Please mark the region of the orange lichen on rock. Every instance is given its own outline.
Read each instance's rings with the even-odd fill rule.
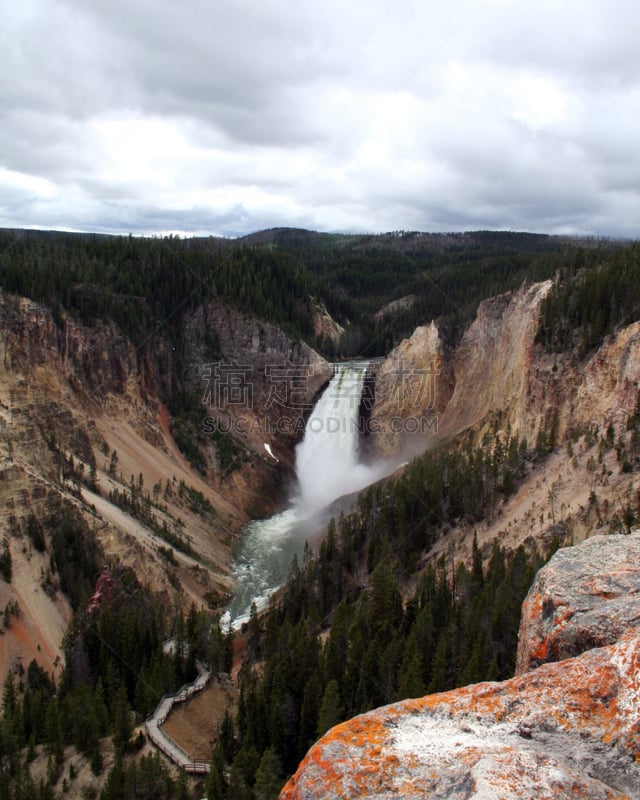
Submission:
[[[640,637],[605,648],[596,649],[568,661],[545,665],[534,672],[500,683],[482,684],[378,709],[335,728],[313,747],[281,795],[282,800],[313,800],[342,798],[417,797],[447,797],[448,786],[452,796],[518,798],[617,798],[636,795],[640,787],[640,770],[637,765],[637,716],[623,712],[636,688],[637,663],[640,658]],[[467,786],[468,794],[456,795],[453,787]]]

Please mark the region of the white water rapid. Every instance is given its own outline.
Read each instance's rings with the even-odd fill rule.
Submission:
[[[285,580],[294,554],[302,555],[306,539],[317,532],[323,511],[337,498],[361,490],[382,476],[388,470],[359,463],[359,409],[367,362],[352,362],[335,366],[335,375],[314,408],[307,422],[303,439],[296,448],[297,491],[288,509],[268,519],[253,521],[246,526],[238,543],[232,564],[236,586],[234,597],[227,610],[232,626],[237,627],[248,619],[252,602],[260,609],[267,604],[271,595]]]

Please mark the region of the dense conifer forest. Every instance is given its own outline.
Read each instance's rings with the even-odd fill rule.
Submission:
[[[596,253],[587,251],[576,251],[571,261],[560,269],[554,290],[544,302],[538,339],[550,350],[560,352],[572,349],[579,358],[594,351],[603,341],[606,336],[640,318],[640,247],[636,244],[609,252],[606,259],[596,257]]]

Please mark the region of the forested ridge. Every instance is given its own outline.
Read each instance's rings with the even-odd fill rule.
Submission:
[[[575,252],[572,260],[559,270],[553,291],[543,303],[538,338],[548,349],[557,352],[571,350],[580,358],[592,352],[601,345],[606,336],[613,334],[622,327],[640,319],[640,247],[635,243],[611,252],[604,259],[586,251]]]
[[[607,257],[621,246],[610,242],[584,241],[530,234],[480,232],[471,234],[393,234],[374,236],[331,235],[289,230],[265,232],[239,240],[211,238],[144,238],[0,230],[0,287],[7,292],[23,295],[59,311],[63,309],[87,324],[111,318],[137,346],[153,335],[176,336],[185,313],[215,298],[283,328],[290,336],[303,339],[327,356],[384,355],[418,325],[437,318],[451,343],[457,340],[470,322],[481,299],[518,287],[524,280],[533,281],[549,277],[567,264]],[[310,310],[317,301],[346,329],[341,343],[315,336]],[[372,314],[386,304],[410,294],[414,299],[408,307],[386,318],[376,319]]]
[[[86,324],[111,318],[137,346],[154,332],[173,336],[184,313],[217,298],[279,325],[295,336],[312,336],[312,330],[305,299],[317,289],[317,283],[287,254],[272,254],[269,249],[237,246],[220,239],[200,239],[112,237],[64,234],[16,234],[4,232],[1,237],[0,284],[4,290],[27,297],[56,309],[65,309]]]

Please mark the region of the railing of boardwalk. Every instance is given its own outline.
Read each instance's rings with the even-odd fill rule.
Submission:
[[[201,760],[195,760],[160,727],[166,720],[175,704],[185,702],[191,697],[205,688],[211,677],[211,673],[203,663],[199,661],[195,663],[199,673],[193,682],[182,687],[175,693],[165,694],[158,703],[154,712],[145,722],[145,729],[150,740],[163,754],[179,767],[191,774],[205,774],[209,772],[209,763]]]

